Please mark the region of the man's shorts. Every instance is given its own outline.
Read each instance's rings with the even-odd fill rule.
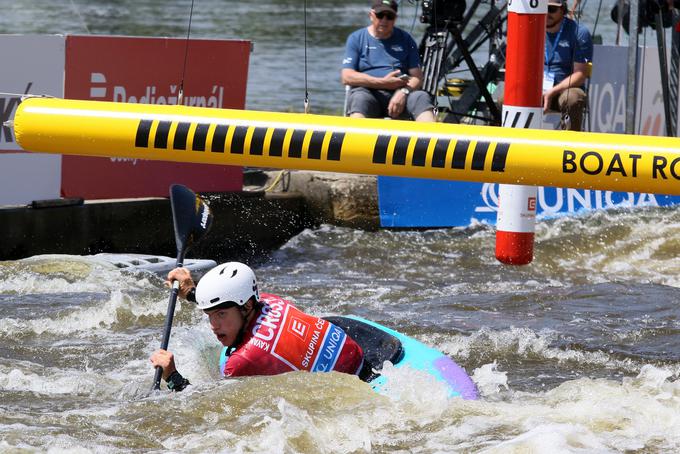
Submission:
[[[390,101],[394,92],[389,90],[376,90],[363,87],[354,87],[349,90],[347,109],[347,115],[354,113],[360,113],[369,118],[383,118],[389,116],[387,109]],[[406,106],[399,119],[416,119],[422,112],[434,110],[430,95],[426,92],[421,90],[417,90],[410,93],[407,98]]]

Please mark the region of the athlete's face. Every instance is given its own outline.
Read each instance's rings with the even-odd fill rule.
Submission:
[[[370,9],[369,15],[371,22],[377,38],[382,39],[390,37],[393,31],[394,26],[396,18],[396,15],[389,11],[385,11],[377,13]]]
[[[239,307],[231,307],[226,309],[220,309],[207,312],[211,328],[213,332],[222,345],[227,346],[232,345],[235,341],[243,325],[244,320]]]

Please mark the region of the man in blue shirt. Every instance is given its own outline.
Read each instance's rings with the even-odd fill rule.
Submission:
[[[432,102],[428,93],[420,90],[423,77],[417,45],[411,36],[405,31],[394,26],[397,15],[398,4],[392,0],[373,0],[369,13],[370,25],[354,32],[348,37],[342,66],[341,77],[342,83],[351,87],[348,97],[346,114],[355,118],[382,118],[388,116],[392,118],[406,119],[411,118],[417,121],[435,121]]]
[[[584,110],[587,102],[584,87],[585,82],[589,75],[589,64],[592,60],[593,50],[592,40],[589,32],[586,28],[565,16],[567,12],[566,0],[549,0],[546,22],[546,31],[545,54],[543,89],[543,105],[544,111],[558,111],[562,113],[562,119],[561,124],[563,128],[577,131],[581,130]]]

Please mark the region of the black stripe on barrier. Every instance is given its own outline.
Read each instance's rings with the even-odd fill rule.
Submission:
[[[206,142],[208,131],[210,127],[210,124],[204,123],[198,123],[194,134],[192,150],[197,151],[205,151]]]
[[[231,143],[230,149],[230,153],[235,154],[244,154],[244,147],[245,139],[247,134],[248,128],[247,126],[236,126],[234,132]]]
[[[485,160],[488,150],[489,146],[489,142],[482,141],[478,141],[475,146],[473,154],[472,161],[471,170],[484,170],[484,164]]]
[[[427,151],[431,138],[418,138],[415,145],[412,161],[412,165],[421,167],[425,166],[426,160]]]
[[[168,141],[168,137],[172,122],[168,121],[159,121],[154,140],[154,147],[158,149],[163,148],[163,149],[167,148]]]
[[[211,150],[213,152],[224,153],[225,149],[225,144],[227,135],[229,130],[229,126],[221,124],[217,126],[213,135]]]
[[[289,147],[288,156],[290,158],[301,158],[304,139],[307,131],[305,130],[297,130],[296,128],[293,132]]]
[[[469,145],[469,141],[460,139],[456,143],[453,153],[452,168],[457,169],[465,169],[465,163],[468,149]]]
[[[149,136],[152,124],[152,120],[148,120],[142,119],[139,124],[138,127],[135,142],[135,147],[146,148],[148,147]]]
[[[192,123],[184,122],[180,122],[177,126],[174,138],[173,148],[177,150],[184,150],[186,149],[188,133]]]
[[[391,137],[386,135],[379,135],[376,142],[376,145],[374,146],[372,162],[375,164],[385,164],[387,155],[388,147]]]
[[[257,155],[259,156],[263,154],[264,144],[265,137],[268,129],[264,127],[255,127],[251,140],[249,150],[250,155]]]
[[[288,130],[278,128],[274,130],[271,139],[269,149],[269,156],[273,156],[280,157],[283,155],[283,149],[284,141],[287,131]]]
[[[397,140],[394,149],[392,161],[392,165],[405,165],[406,161],[406,157],[410,140],[410,137],[401,136],[397,138]]]
[[[496,172],[504,172],[506,163],[507,156],[509,149],[510,145],[509,143],[499,142],[496,146],[492,160],[491,171]]]
[[[516,128],[520,118],[521,114],[518,112],[513,112],[512,115],[512,122],[511,126],[512,128]],[[510,113],[509,111],[508,114]]]
[[[433,153],[432,160],[432,167],[444,168],[446,163],[447,152],[450,141],[449,139],[433,139],[437,141],[436,142]]]
[[[421,167],[426,165],[429,144],[434,140],[431,164],[432,168],[445,168],[451,139],[441,138],[418,137],[415,142],[411,165]],[[154,148],[161,149],[167,147],[172,121],[159,121],[153,136],[151,136],[154,120],[141,119],[136,132],[135,147],[148,148],[150,139],[154,140]],[[216,125],[213,135],[211,152],[223,152],[230,127],[234,129],[230,152],[234,154],[243,154],[249,126]],[[491,161],[491,172],[504,172],[511,143],[496,142]],[[378,135],[373,151],[372,163],[384,165],[387,161],[387,154],[392,135]],[[491,143],[486,141],[477,141],[473,150],[471,170],[483,171],[486,159]],[[470,141],[461,139],[456,141],[453,152],[451,168],[464,170]],[[268,149],[269,156],[278,157],[283,155],[284,143],[288,130],[281,128],[275,128],[272,133]],[[392,159],[392,165],[405,165],[411,137],[405,136],[397,136]],[[345,136],[345,132],[332,132],[328,144],[327,161],[339,161]],[[264,152],[264,142],[269,129],[265,127],[254,127],[249,149],[249,154],[261,156]],[[321,159],[326,131],[312,131],[308,148],[308,159]],[[301,158],[307,130],[296,129],[292,131],[288,153],[289,157]],[[192,150],[205,151],[208,136],[211,124],[197,123],[193,138]],[[173,148],[179,150],[185,150],[189,133],[192,123],[178,122],[174,135]]]
[[[525,118],[524,124],[520,124],[520,120],[523,118],[522,112],[512,112],[506,111],[503,118],[502,124],[504,127],[521,128],[530,128],[532,121],[534,117],[534,112],[529,112]],[[508,126],[508,119],[511,114],[512,123]]]
[[[308,149],[308,159],[320,159],[321,157],[323,143],[325,136],[325,131],[314,131],[311,137]]]
[[[344,141],[345,133],[341,132],[333,132],[330,140],[328,149],[327,160],[339,161],[341,156],[341,152],[343,141]]]

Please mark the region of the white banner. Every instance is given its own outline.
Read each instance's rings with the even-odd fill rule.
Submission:
[[[33,155],[22,151],[15,141],[13,129],[3,126],[4,122],[12,120],[22,94],[40,94],[63,97],[65,54],[65,36],[40,36],[2,35],[0,39],[0,60],[2,67],[0,74],[0,92],[5,93],[0,95],[0,205],[13,205],[29,203],[34,200],[59,198],[61,183],[61,155]]]

